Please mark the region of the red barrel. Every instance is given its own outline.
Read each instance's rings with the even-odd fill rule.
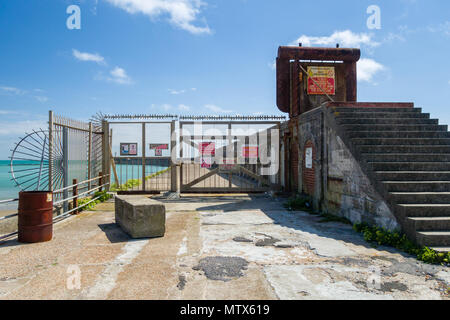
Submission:
[[[51,192],[42,191],[30,192],[19,192],[18,224],[18,241],[25,243],[35,243],[49,241],[52,239],[53,227],[53,198]]]

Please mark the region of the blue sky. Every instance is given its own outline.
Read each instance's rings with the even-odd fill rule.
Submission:
[[[304,45],[334,46],[337,41],[342,46],[361,47],[362,59],[359,65],[358,100],[363,101],[412,101],[445,124],[450,124],[450,63],[448,57],[450,50],[450,1],[400,0],[296,1],[286,0],[15,0],[0,0],[0,159],[6,159],[13,142],[27,130],[46,126],[48,110],[73,118],[85,120],[98,111],[110,113],[241,114],[280,114],[275,104],[275,72],[273,65],[279,45],[296,44],[300,38]],[[81,10],[81,30],[69,30],[65,24],[69,16],[65,11],[69,5],[78,5]],[[369,5],[378,5],[381,10],[381,29],[368,29],[366,22],[369,16],[366,11]]]

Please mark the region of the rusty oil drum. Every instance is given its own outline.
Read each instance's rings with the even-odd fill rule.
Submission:
[[[39,191],[33,192],[19,192],[18,227],[18,241],[24,243],[34,243],[50,241],[52,239],[53,227],[53,197],[51,192]]]

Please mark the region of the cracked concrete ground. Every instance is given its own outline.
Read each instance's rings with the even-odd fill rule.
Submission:
[[[12,239],[0,243],[0,299],[233,299],[238,300],[257,299],[448,299],[450,268],[427,265],[407,255],[386,247],[372,248],[350,226],[339,223],[321,223],[319,218],[303,212],[287,212],[282,205],[283,201],[262,196],[235,195],[227,196],[186,195],[176,200],[162,200],[167,206],[166,237],[153,239],[132,240],[115,225],[113,202],[99,205],[95,211],[82,213],[55,225],[52,242],[24,245]]]

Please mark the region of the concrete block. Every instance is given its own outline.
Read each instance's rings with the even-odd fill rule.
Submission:
[[[146,238],[163,237],[165,233],[165,222],[166,218],[165,211],[165,206],[161,202],[147,198],[144,196],[128,196],[118,195],[115,199],[115,215],[116,223],[128,234],[133,238]]]

